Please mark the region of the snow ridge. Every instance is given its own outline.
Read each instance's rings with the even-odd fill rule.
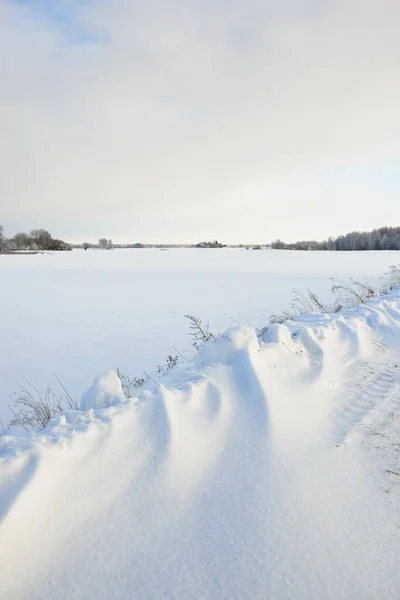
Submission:
[[[192,362],[174,367],[157,386],[150,381],[137,398],[124,399],[118,378],[111,372],[100,377],[82,398],[82,411],[71,411],[53,421],[39,434],[0,438],[0,563],[5,566],[0,588],[0,597],[37,599],[133,597],[149,600],[155,598],[276,599],[343,598],[398,598],[400,591],[400,578],[396,564],[400,546],[397,525],[400,506],[398,489],[397,438],[400,404],[400,289],[359,307],[336,315],[304,315],[282,325],[270,325],[259,333],[248,327],[236,327],[205,344]]]

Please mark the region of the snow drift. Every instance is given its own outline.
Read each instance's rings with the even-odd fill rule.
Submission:
[[[171,599],[290,599],[331,598],[396,599],[400,595],[399,552],[399,471],[398,459],[400,383],[400,290],[340,315],[307,315],[282,325],[272,325],[259,332],[247,327],[233,329],[204,345],[193,362],[174,367],[157,386],[151,381],[138,397],[127,400],[114,373],[100,377],[82,399],[83,412],[70,412],[55,420],[41,433],[23,437],[1,437],[0,560],[2,567],[0,597],[9,599],[100,598]]]
[[[125,397],[122,388],[121,381],[116,372],[110,371],[97,377],[90,388],[82,395],[81,404],[80,406],[82,411],[87,411],[93,408],[107,408],[125,401]]]

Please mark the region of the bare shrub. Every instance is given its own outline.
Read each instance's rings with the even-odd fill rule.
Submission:
[[[294,313],[288,309],[284,309],[281,313],[277,314],[273,313],[270,317],[270,324],[281,324],[289,320],[293,320],[294,318],[298,313]]]
[[[121,386],[124,394],[127,399],[134,397],[139,389],[149,380],[153,381],[153,383],[157,383],[145,372],[145,376],[140,378],[132,378],[128,376],[123,373],[117,368],[116,372],[121,382]],[[163,376],[178,364],[179,358],[176,354],[176,356],[168,355],[165,365],[157,365],[157,373],[159,376]]]
[[[165,365],[158,365],[157,367],[157,371],[159,375],[163,375],[165,374],[178,364],[178,362],[179,358],[177,354],[176,356],[168,355]]]
[[[323,303],[316,294],[309,289],[304,293],[294,288],[294,296],[289,308],[284,310],[278,314],[273,314],[270,319],[270,323],[282,323],[287,320],[293,320],[296,316],[309,313],[316,312],[327,314],[337,313],[343,308],[352,308],[365,303],[370,299],[380,295],[380,291],[374,288],[367,283],[362,282],[352,279],[347,283],[335,279],[331,279],[333,284],[331,290],[334,297],[334,302],[330,304]],[[391,277],[389,285],[394,286],[398,280],[400,285],[400,267],[390,267],[388,277]]]
[[[193,340],[192,344],[195,349],[199,350],[204,343],[209,341],[215,337],[209,330],[209,322],[203,323],[200,318],[195,316],[186,314],[185,317],[189,320],[189,324],[190,334]]]
[[[389,289],[390,290],[394,288],[395,286],[399,286],[400,284],[400,265],[392,265],[388,268],[388,272],[385,275],[385,280]]]
[[[68,410],[79,410],[78,402],[74,401],[61,382],[55,374],[53,374],[62,390],[59,396],[48,386],[42,394],[29,380],[26,385],[20,384],[20,391],[15,393],[11,397],[12,403],[8,405],[13,415],[13,419],[10,421],[9,426],[22,426],[26,431],[44,429],[51,419],[56,417]]]
[[[338,304],[329,305],[322,302],[316,293],[308,289],[306,293],[304,293],[294,288],[294,296],[289,308],[282,311],[282,313],[272,315],[270,319],[270,323],[282,323],[287,320],[293,320],[296,316],[313,312],[328,313],[338,312],[341,308]]]
[[[351,278],[347,284],[339,280],[331,279],[333,283],[332,290],[335,297],[335,303],[337,306],[351,308],[364,303],[370,299],[379,295],[379,292],[367,283],[360,282]]]
[[[124,394],[126,398],[130,398],[134,396],[137,389],[143,386],[146,381],[146,378],[130,378],[124,374],[117,368],[116,372],[121,382],[121,386]]]

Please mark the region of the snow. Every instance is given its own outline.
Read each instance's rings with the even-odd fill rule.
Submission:
[[[192,355],[188,327],[184,314],[190,313],[210,321],[211,332],[222,332],[237,322],[255,327],[263,327],[272,312],[279,312],[291,302],[294,287],[304,291],[309,287],[329,301],[330,276],[346,280],[353,276],[377,284],[389,265],[399,263],[399,252],[330,252],[250,251],[226,248],[222,249],[172,249],[162,252],[156,249],[116,250],[112,252],[95,250],[24,256],[0,256],[0,274],[3,292],[0,299],[1,337],[0,382],[0,417],[5,424],[10,420],[9,396],[19,390],[18,382],[25,383],[27,379],[42,391],[49,385],[57,393],[62,391],[52,373],[56,374],[76,401],[99,373],[118,368],[130,377],[143,377],[144,371],[153,374],[157,364],[163,364],[168,354],[177,354],[172,345],[190,359]]]
[[[121,381],[116,372],[111,370],[97,377],[92,385],[82,396],[80,405],[81,411],[87,411],[91,409],[107,408],[125,401],[125,396],[122,389]]]
[[[2,566],[0,597],[15,600],[137,598],[241,600],[245,598],[283,600],[335,599],[394,600],[400,595],[399,471],[400,395],[400,289],[388,295],[337,315],[306,315],[293,322],[269,326],[258,335],[251,326],[231,327],[221,336],[205,344],[193,360],[176,366],[157,382],[148,381],[139,396],[86,412],[72,411],[51,422],[43,432],[24,437],[8,436],[1,437],[0,560]],[[87,396],[91,404],[110,404],[109,399],[121,394],[113,372],[97,380]]]

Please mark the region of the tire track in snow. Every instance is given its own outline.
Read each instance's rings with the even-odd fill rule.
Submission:
[[[357,427],[347,436],[345,442],[351,444],[355,443],[361,444],[367,455],[367,462],[372,461],[376,463],[380,472],[385,476],[380,484],[382,491],[389,495],[389,503],[400,509],[400,391],[400,365],[397,369],[399,373],[390,391],[382,401],[376,405]],[[400,528],[398,521],[395,526]]]
[[[400,388],[400,353],[390,354],[382,357],[378,362],[361,362],[353,380],[343,389],[337,404],[333,409],[332,420],[334,424],[334,442],[339,445],[349,440],[353,433],[364,427],[373,412],[387,413],[388,419],[390,419],[390,408],[392,398],[396,396]]]

